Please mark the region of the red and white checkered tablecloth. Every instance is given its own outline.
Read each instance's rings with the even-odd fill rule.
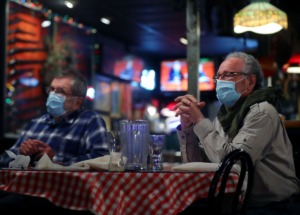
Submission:
[[[197,199],[207,197],[210,184],[214,173],[160,172],[97,172],[53,171],[36,171],[0,170],[0,189],[3,190],[47,198],[56,205],[75,210],[89,210],[96,214],[107,215],[118,214],[138,214],[147,215],[153,214],[157,215],[162,214],[176,214],[183,210]],[[232,174],[230,181],[226,188],[226,192],[234,192],[235,187],[238,179],[238,175]]]

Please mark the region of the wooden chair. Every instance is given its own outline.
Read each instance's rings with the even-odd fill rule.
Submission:
[[[253,167],[252,160],[248,153],[240,149],[238,149],[231,152],[224,157],[214,175],[212,182],[210,186],[208,197],[207,199],[201,199],[196,201],[191,205],[183,211],[178,214],[182,215],[196,215],[200,214],[207,215],[240,215],[244,214],[247,207],[250,192],[252,188],[253,178]],[[231,195],[232,194],[225,194],[225,190],[226,184],[228,180],[230,172],[234,164],[238,163],[239,162],[240,166],[240,170],[238,182],[235,192]],[[242,190],[245,178],[247,178],[247,185],[246,190]],[[218,183],[221,183],[219,191],[217,188]]]
[[[253,164],[250,155],[246,152],[240,149],[236,149],[225,156],[220,165],[216,171],[209,190],[208,199],[208,207],[212,214],[231,214],[235,215],[240,214],[244,214],[246,210],[249,198],[250,192],[252,188],[253,180]],[[228,206],[228,198],[224,196],[225,189],[229,174],[234,164],[239,163],[241,168],[240,171],[238,183],[234,194],[233,195],[232,199],[230,199],[229,210],[224,211],[224,205]],[[245,177],[247,180],[247,184],[245,192],[243,193],[242,189]],[[219,182],[221,183],[219,191],[217,191],[217,186]]]

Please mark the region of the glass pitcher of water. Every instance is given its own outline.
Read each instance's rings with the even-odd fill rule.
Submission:
[[[120,120],[120,129],[122,149],[122,155],[124,163],[125,169],[126,170],[140,171],[147,170],[147,166],[149,147],[149,137],[150,133],[149,128],[149,122],[146,120],[138,120],[134,121],[128,120]]]

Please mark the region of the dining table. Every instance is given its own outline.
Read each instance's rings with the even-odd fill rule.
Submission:
[[[88,210],[96,215],[116,214],[121,215],[134,214],[153,215],[166,214],[171,215],[180,213],[195,201],[201,199],[207,199],[209,188],[215,172],[177,172],[169,170],[165,170],[156,172],[146,171],[138,172],[130,171],[116,172],[104,170],[100,171],[88,170],[90,171],[40,170],[28,169],[24,170],[6,169],[0,169],[0,190],[12,192],[39,197],[46,198],[56,205],[65,208],[73,210]],[[227,193],[234,193],[239,176],[235,173],[231,173],[225,191]]]

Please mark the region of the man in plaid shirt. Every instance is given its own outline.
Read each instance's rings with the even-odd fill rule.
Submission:
[[[46,104],[48,113],[36,119],[34,119],[26,126],[21,135],[10,151],[16,154],[31,156],[31,166],[42,157],[46,153],[53,162],[65,165],[69,165],[73,163],[106,155],[109,153],[106,138],[106,126],[102,117],[96,112],[89,110],[83,110],[83,106],[87,90],[87,81],[81,74],[75,71],[69,70],[60,73],[59,75],[55,76],[50,86],[45,89],[49,95]],[[26,205],[27,209],[32,201],[31,197],[24,198],[17,194],[5,193],[0,193],[0,211],[3,207],[12,209],[16,204],[22,211],[22,205]],[[9,163],[12,159],[4,151],[0,158],[0,167],[8,167]],[[35,198],[35,205],[38,205]],[[43,202],[47,199],[41,199]]]

